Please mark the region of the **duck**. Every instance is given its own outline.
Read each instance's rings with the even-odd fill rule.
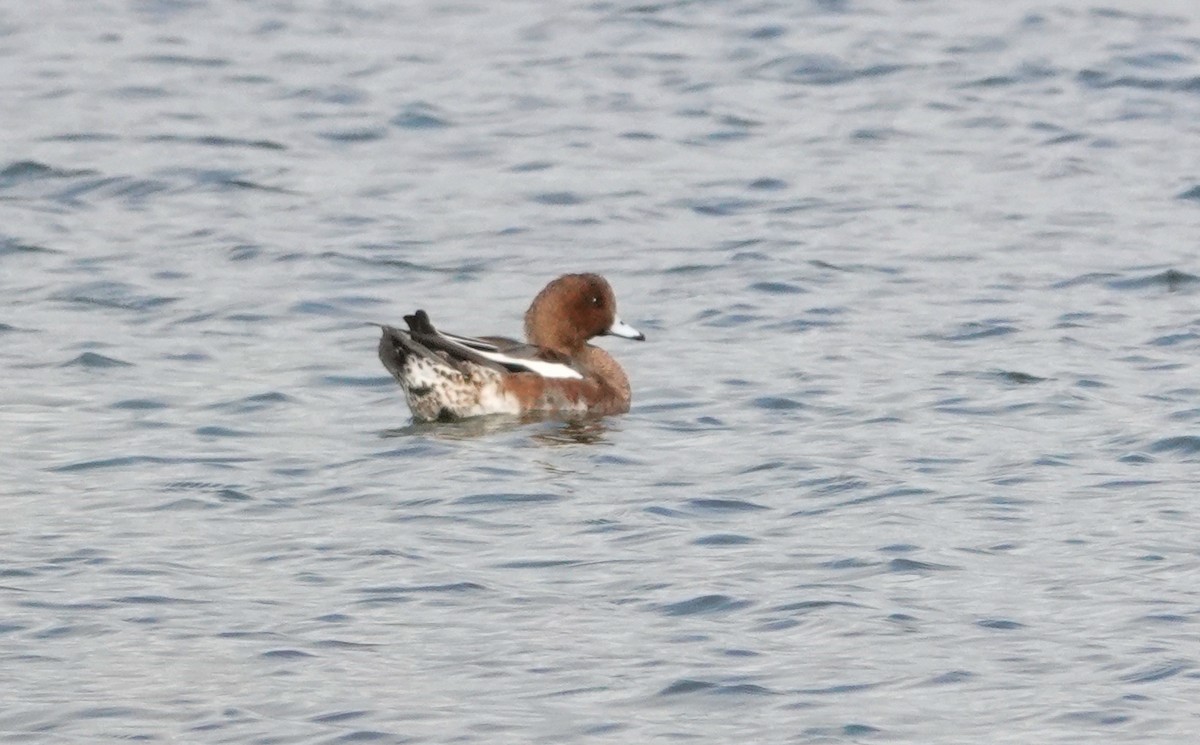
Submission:
[[[406,330],[383,324],[378,350],[380,361],[400,385],[415,422],[450,421],[493,414],[514,415],[545,414],[567,416],[604,416],[628,412],[631,402],[631,386],[627,374],[612,355],[589,341],[606,335],[644,342],[645,335],[618,317],[614,290],[606,279],[597,273],[577,273],[558,276],[537,293],[524,316],[525,342],[498,336],[463,336],[438,330],[424,309],[405,316]]]

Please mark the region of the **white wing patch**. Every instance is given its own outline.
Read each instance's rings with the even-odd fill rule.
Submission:
[[[498,352],[490,352],[476,349],[477,354],[486,358],[505,365],[515,365],[526,368],[530,371],[547,378],[568,379],[583,379],[583,375],[569,365],[506,355]]]

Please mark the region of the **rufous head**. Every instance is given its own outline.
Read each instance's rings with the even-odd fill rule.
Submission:
[[[616,300],[612,288],[601,275],[590,273],[563,275],[548,284],[535,298],[525,316],[525,330],[528,343],[548,348],[570,355],[577,353],[590,338],[603,335],[612,335],[641,341],[645,339],[643,334],[621,321],[616,312]]]

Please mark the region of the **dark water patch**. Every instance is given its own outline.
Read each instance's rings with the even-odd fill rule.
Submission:
[[[1151,453],[1169,453],[1187,456],[1195,456],[1200,453],[1200,436],[1192,436],[1177,436],[1160,439],[1152,443],[1147,447]]]
[[[1191,408],[1174,412],[1169,415],[1169,419],[1173,421],[1195,422],[1200,421],[1200,408]]]
[[[1196,201],[1200,202],[1200,185],[1197,185],[1177,195],[1177,198],[1183,200]]]
[[[196,605],[203,604],[204,601],[166,596],[162,595],[133,595],[114,598],[112,602],[123,605]]]
[[[1158,480],[1142,479],[1116,479],[1102,482],[1095,484],[1095,488],[1117,490],[1140,490],[1147,487],[1159,485],[1164,482]]]
[[[76,286],[63,293],[54,296],[54,299],[70,303],[107,308],[136,311],[146,311],[176,302],[178,298],[158,295],[142,294],[128,284],[110,281],[97,281]]]
[[[918,487],[897,487],[882,492],[849,499],[831,506],[825,506],[812,509],[797,511],[788,515],[794,517],[821,515],[840,508],[860,506],[866,504],[893,499],[917,496],[924,496],[934,493],[930,490]]]
[[[173,465],[188,464],[196,464],[220,466],[226,466],[241,463],[253,462],[255,458],[245,457],[170,457],[148,456],[126,456],[78,462],[46,469],[51,472],[72,472],[133,466],[143,464]]]
[[[1124,55],[1117,58],[1119,62],[1136,68],[1153,69],[1159,69],[1189,64],[1193,61],[1192,57],[1170,52],[1152,52],[1139,54]]]
[[[315,715],[308,720],[315,723],[328,724],[332,724],[350,721],[367,716],[369,712],[362,710],[353,710],[349,711],[341,711]]]
[[[722,264],[683,264],[676,265],[665,270],[661,273],[669,275],[692,275],[715,272],[727,268]]]
[[[75,366],[87,368],[98,369],[120,367],[132,367],[133,363],[126,362],[121,360],[96,353],[90,352],[86,352],[63,364],[62,367],[70,367]]]
[[[48,135],[41,138],[40,141],[47,142],[88,143],[107,143],[119,141],[123,138],[114,134],[98,132],[69,132],[65,133]]]
[[[31,635],[34,640],[58,640],[74,637],[89,638],[101,635],[101,631],[96,624],[64,624],[42,629]]]
[[[19,184],[52,179],[61,179],[95,175],[96,171],[88,169],[60,169],[35,161],[14,161],[0,171],[0,190],[7,189]]]
[[[557,192],[548,192],[535,194],[530,196],[530,201],[539,204],[551,206],[571,206],[585,203],[587,199],[575,192],[567,191],[561,191]]]
[[[624,730],[629,729],[631,725],[619,722],[606,722],[598,724],[585,726],[580,730],[581,734],[590,737],[617,733]],[[608,690],[606,688],[599,690]]]
[[[812,742],[851,742],[858,743],[860,738],[883,734],[883,730],[867,725],[859,723],[850,723],[840,727],[834,726],[822,726],[808,727],[802,730],[797,741]],[[807,706],[797,705],[793,708],[807,708]],[[854,738],[848,741],[847,738]]]
[[[711,692],[715,695],[730,696],[770,696],[779,695],[778,692],[762,685],[747,683],[719,685]]]
[[[1086,139],[1085,135],[1078,133],[1067,133],[1052,137],[1042,141],[1039,145],[1048,146],[1076,143]]]
[[[1019,330],[1003,319],[990,319],[976,322],[969,322],[959,325],[957,329],[941,334],[929,334],[920,338],[938,341],[961,342],[969,342],[998,337],[1015,333]]]
[[[147,712],[130,707],[118,706],[104,706],[102,707],[92,707],[79,710],[73,714],[80,719],[98,719],[143,717]]]
[[[417,740],[413,738],[399,736],[393,733],[371,730],[356,730],[339,736],[331,741],[335,743],[353,743],[386,741],[398,745],[406,745],[407,743],[416,742]]]
[[[199,511],[213,509],[218,506],[202,499],[194,498],[182,498],[180,499],[175,499],[152,508],[151,511],[158,512],[174,512]]]
[[[281,660],[312,658],[316,655],[296,649],[278,649],[265,652],[259,656],[265,659],[283,659]]]
[[[888,560],[887,565],[887,572],[898,573],[927,573],[937,571],[941,571],[956,570],[958,568],[953,566],[902,558]]]
[[[1171,291],[1176,291],[1200,282],[1200,277],[1192,274],[1173,269],[1169,269],[1162,272],[1147,276],[1108,281],[1108,286],[1113,289],[1124,290],[1136,290],[1154,288],[1161,288]]]
[[[817,688],[805,688],[799,689],[800,693],[808,695],[818,695],[822,696],[831,695],[841,695],[849,693],[855,693],[873,690],[881,687],[884,683],[860,683],[856,684],[840,684]]]
[[[750,285],[749,289],[756,291],[770,294],[785,295],[793,295],[806,293],[808,291],[797,285],[785,282],[775,281],[762,281]]]
[[[719,130],[705,135],[702,141],[691,139],[684,141],[690,145],[697,145],[703,142],[713,143],[734,142],[744,140],[750,136],[750,132],[746,130]]]
[[[776,470],[781,468],[785,468],[790,464],[786,462],[778,460],[774,460],[746,467],[738,471],[738,475],[742,475],[759,472]]]
[[[214,494],[221,502],[245,502],[253,499],[250,495],[240,490],[229,488],[226,488],[215,491]]]
[[[1045,65],[1035,63],[1025,62],[1010,72],[1002,74],[986,76],[960,85],[959,88],[994,88],[1041,81],[1058,76],[1062,70]]]
[[[737,600],[728,596],[717,594],[699,596],[684,601],[663,605],[658,609],[666,616],[681,616],[704,615],[729,612],[742,609],[751,605],[751,601]]]
[[[333,316],[334,317],[343,315],[343,311],[335,305],[327,302],[310,300],[302,300],[290,306],[289,313],[298,314],[326,316]]]
[[[1034,402],[1014,403],[997,406],[969,406],[961,405],[964,401],[971,400],[964,397],[955,397],[943,400],[936,403],[935,408],[939,412],[949,414],[979,417],[987,417],[1018,413],[1038,407]]]
[[[406,585],[367,587],[361,588],[358,592],[368,595],[393,595],[416,594],[456,594],[476,592],[487,590],[485,586],[473,582],[466,581],[454,583],[423,585]]]
[[[737,499],[722,499],[699,498],[686,500],[690,507],[700,510],[718,512],[742,512],[766,510],[770,508],[749,501]]]
[[[1053,289],[1063,289],[1083,285],[1091,285],[1110,282],[1115,277],[1121,276],[1117,274],[1106,272],[1089,272],[1067,279],[1058,281],[1049,285]],[[1073,321],[1077,318],[1090,318],[1094,315],[1089,312],[1075,314],[1068,314]]]
[[[803,54],[795,54],[778,58],[750,70],[749,74],[754,77],[806,85],[825,86],[844,84],[866,79],[883,77],[894,74],[906,69],[907,65],[893,64],[877,64],[860,67],[850,66],[838,58],[831,55]]]
[[[258,139],[249,139],[217,135],[189,136],[169,134],[163,134],[142,138],[145,143],[175,143],[225,149],[246,149],[270,151],[285,151],[289,148],[283,144],[272,140]]]
[[[1170,334],[1154,338],[1149,343],[1154,346],[1165,347],[1169,347],[1184,344],[1200,339],[1200,334],[1190,331],[1185,333]]]
[[[756,408],[771,411],[791,411],[806,408],[805,404],[794,399],[782,397],[768,396],[755,398],[751,403]]]
[[[711,217],[723,217],[735,215],[762,206],[760,201],[736,198],[713,198],[709,199],[688,199],[680,202],[676,205],[689,210],[699,215]]]
[[[1130,75],[1119,75],[1086,68],[1076,75],[1076,81],[1084,87],[1095,89],[1130,88],[1138,90],[1193,93],[1200,92],[1200,76],[1174,77],[1153,77]]]
[[[717,684],[705,681],[690,679],[681,679],[672,683],[658,693],[659,696],[671,696],[712,690],[717,687]]]
[[[800,601],[773,607],[769,609],[772,612],[791,613],[795,615],[805,614],[829,608],[835,608],[839,607],[848,608],[862,608],[863,606],[857,603],[842,601],[814,600],[810,601]]]
[[[878,566],[880,562],[863,559],[856,557],[845,557],[824,561],[819,564],[820,567],[834,570],[861,569],[871,567]]]
[[[857,477],[845,475],[825,477],[814,479],[807,479],[797,482],[798,487],[812,489],[812,496],[833,496],[849,492],[856,492],[868,487],[869,483]]]
[[[1016,630],[1025,628],[1024,624],[1010,619],[994,618],[989,619],[983,619],[975,622],[978,627],[994,630]]]
[[[224,193],[242,191],[254,191],[274,194],[295,195],[299,193],[285,188],[260,183],[247,178],[239,172],[220,169],[180,169],[172,171],[173,175],[185,177],[189,180],[192,186]]]
[[[251,436],[255,433],[214,425],[210,425],[196,428],[193,433],[201,437],[222,438],[234,438]]]
[[[938,675],[923,682],[923,685],[934,686],[951,685],[955,685],[973,680],[977,677],[974,673],[963,670],[953,670]]]
[[[206,407],[212,410],[218,410],[241,414],[253,413],[276,407],[282,404],[292,404],[297,403],[295,399],[281,392],[273,391],[253,395],[234,401],[217,403]]]
[[[112,404],[109,408],[120,410],[144,411],[165,409],[169,406],[166,403],[159,401],[148,399],[126,399]]]
[[[354,144],[381,141],[386,137],[387,131],[380,127],[363,126],[359,127],[323,131],[318,133],[319,137],[332,142],[344,144]]]
[[[492,566],[501,569],[550,569],[579,566],[584,562],[578,560],[568,559],[549,559],[545,560],[521,560],[498,563]]]
[[[336,83],[320,86],[311,86],[290,90],[286,94],[287,98],[295,99],[323,104],[330,104],[344,106],[353,106],[366,103],[369,99],[369,94],[361,88]]]
[[[208,68],[218,68],[230,65],[232,61],[222,58],[186,55],[170,54],[158,54],[135,57],[134,61],[157,65]]]
[[[767,25],[748,30],[744,34],[746,38],[757,41],[764,41],[779,38],[787,34],[787,27],[779,25]]]
[[[855,211],[857,208],[832,206],[828,200],[816,197],[793,198],[784,203],[777,203],[766,211],[773,215],[793,215],[797,213],[817,212],[828,209],[849,212]],[[763,254],[748,252],[742,256],[758,258]]]
[[[1154,665],[1139,671],[1120,676],[1122,682],[1139,684],[1144,683],[1150,683],[1174,677],[1191,669],[1195,665],[1186,661],[1173,661]]]
[[[110,90],[109,94],[114,98],[131,101],[165,99],[171,96],[166,89],[161,86],[153,85],[133,85],[131,86],[123,86]]]
[[[409,251],[424,247],[424,244],[407,245],[401,242],[385,245],[375,244],[362,246],[370,255],[346,254],[333,251],[322,252],[317,258],[328,259],[373,267],[385,267],[406,278],[412,272],[439,275],[451,275],[460,279],[470,279],[485,272],[490,268],[490,264],[485,260],[474,257],[447,265],[415,262],[410,260],[378,255],[383,252]],[[285,261],[308,261],[312,258],[311,254],[295,253],[280,258]]]
[[[471,505],[498,505],[532,503],[548,503],[563,500],[561,495],[546,493],[482,493],[461,497],[455,500],[454,504]]]
[[[555,163],[551,161],[538,160],[528,161],[511,166],[508,170],[515,173],[538,172],[548,170],[554,167]]]
[[[788,188],[789,184],[784,180],[773,178],[758,178],[748,184],[748,189],[759,191],[780,191]]]
[[[235,262],[252,261],[261,257],[263,252],[263,246],[252,244],[242,244],[228,248],[228,256],[229,260]]]
[[[681,510],[674,509],[657,505],[653,505],[643,509],[643,511],[649,514],[674,519],[683,518],[687,517],[687,513]],[[677,486],[677,484],[663,482],[655,485],[666,487],[673,486]]]
[[[1064,455],[1049,455],[1042,456],[1032,462],[1033,466],[1046,467],[1066,467],[1072,465],[1073,456]]]
[[[1150,614],[1142,616],[1140,620],[1155,623],[1175,624],[1190,623],[1196,619],[1183,615],[1163,613],[1161,614]]]
[[[1050,378],[1041,377],[1027,373],[1016,371],[998,370],[987,374],[989,376],[999,380],[1002,382],[1017,385],[1031,385],[1047,381]]]
[[[756,542],[756,539],[746,536],[734,534],[711,534],[692,540],[693,545],[706,546],[730,546],[743,545]]]
[[[1083,710],[1070,712],[1057,717],[1057,720],[1073,724],[1077,726],[1081,723],[1093,726],[1101,726],[1108,727],[1122,725],[1128,723],[1131,719],[1130,715],[1114,713],[1110,710]]]
[[[126,176],[89,178],[77,181],[53,194],[54,200],[74,206],[80,206],[84,197],[95,197],[100,199],[119,198],[132,203],[139,203],[149,196],[170,191],[173,187],[166,181],[150,179],[139,179]]]
[[[418,102],[406,106],[389,120],[392,125],[405,130],[423,131],[444,129],[453,125],[451,120],[436,108],[428,104]]]
[[[752,650],[736,648],[721,650],[724,656],[736,658],[750,658],[762,656],[762,653]]]
[[[63,252],[61,251],[34,244],[25,243],[10,237],[0,237],[0,258],[8,256],[38,254],[58,254]]]
[[[742,312],[736,308],[730,313],[715,309],[711,309],[701,312],[697,317],[706,327],[721,328],[734,328],[749,325],[764,320],[765,316],[754,313]]]

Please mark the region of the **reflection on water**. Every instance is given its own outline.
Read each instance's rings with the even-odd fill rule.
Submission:
[[[589,417],[552,423],[539,428],[532,434],[531,439],[542,444],[552,446],[583,444],[595,444],[604,440],[615,420],[599,417]]]
[[[447,440],[467,440],[481,438],[508,432],[529,429],[531,441],[550,446],[577,444],[593,444],[602,441],[616,419],[590,416],[575,418],[565,418],[559,415],[533,413],[517,416],[500,414],[476,417],[450,422],[413,422],[406,426],[381,432],[380,436],[386,438],[409,437],[416,436]]]

